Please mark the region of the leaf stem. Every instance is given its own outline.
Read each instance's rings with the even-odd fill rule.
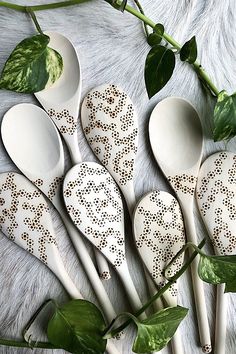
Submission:
[[[52,9],[71,6],[79,4],[90,1],[93,1],[91,0],[66,0],[68,1],[63,1],[52,3],[45,4],[39,5],[33,5],[31,6],[30,7],[32,11],[37,12],[35,11],[40,11]],[[7,2],[3,1],[0,1],[0,7],[4,7],[18,11],[23,12],[27,12],[27,10],[26,10],[28,6],[20,5]]]
[[[145,15],[144,11],[139,1],[138,0],[134,0],[134,2],[139,10],[141,14]],[[144,21],[143,25],[144,23],[144,30],[147,38],[149,35],[149,33],[148,28],[146,23]]]
[[[172,277],[170,281],[155,294],[141,309],[135,313],[136,317],[140,316],[143,312],[145,312],[148,307],[156,300],[162,296],[170,287],[173,283],[175,283],[178,279],[187,269],[193,261],[198,254],[201,248],[205,245],[206,241],[206,239],[202,240],[198,247],[193,244],[192,243],[186,244],[180,251],[176,256],[175,259],[180,255],[180,252],[184,252],[186,250],[188,244],[188,247],[189,247],[194,245],[195,250],[189,259],[176,274]],[[115,321],[115,319],[108,327],[105,332],[104,338],[108,339],[114,337],[126,328],[132,321],[131,319],[130,319],[126,321],[121,325],[115,329],[107,333],[113,325]]]
[[[28,343],[25,341],[19,341],[7,339],[0,338],[0,346],[18,347],[25,348],[30,348],[30,349],[34,348],[53,349],[59,349],[52,344],[48,342],[42,342],[32,341],[29,343]]]
[[[43,35],[43,32],[39,24],[35,14],[31,7],[26,7],[26,10],[28,14],[29,14],[33,21],[38,32]]]

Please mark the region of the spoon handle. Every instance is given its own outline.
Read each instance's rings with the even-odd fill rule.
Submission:
[[[218,285],[217,286],[217,293],[216,314],[216,318],[215,339],[215,349],[214,353],[217,354],[224,354],[225,352],[226,337],[227,317],[227,294],[224,293],[225,289],[225,284],[220,284]]]
[[[197,256],[192,263],[191,266],[192,281],[194,294],[195,303],[197,316],[199,332],[201,346],[204,353],[209,353],[212,351],[211,342],[210,332],[207,314],[207,310],[204,291],[204,286],[202,281],[198,275],[198,270],[199,256]],[[195,226],[193,211],[193,199],[187,199],[186,197],[186,202],[181,202],[182,211],[183,213],[186,232],[186,235],[189,242],[192,242],[197,245],[198,243]]]
[[[126,262],[125,261],[121,267],[117,267],[116,269],[121,279],[124,286],[126,292],[130,301],[130,303],[134,311],[138,311],[143,306],[140,299],[133,282],[129,272],[129,270]],[[139,318],[142,320],[146,318],[146,316],[144,313],[139,316]]]
[[[73,244],[81,262],[83,266],[92,285],[99,302],[109,323],[117,316],[114,309],[99,276],[86,247],[82,238],[80,234],[77,229],[69,218],[69,216],[64,212],[64,208],[58,206],[58,210],[64,223]]]

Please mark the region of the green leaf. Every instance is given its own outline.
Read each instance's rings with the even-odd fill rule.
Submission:
[[[57,305],[56,311],[49,323],[47,332],[49,341],[56,346],[75,354],[101,354],[105,352],[106,345],[106,341],[103,337],[103,333],[106,327],[106,325],[102,315],[98,308],[93,304],[84,300],[73,300],[60,307]]]
[[[199,264],[198,269],[198,273],[201,279],[206,282],[212,284],[221,284],[226,283],[226,292],[236,292],[236,255],[228,256],[211,256],[201,255]]]
[[[236,92],[230,96],[224,90],[219,93],[216,105],[214,111],[214,140],[217,141],[224,140],[228,140],[232,138],[236,135]]]
[[[164,26],[162,24],[158,23],[159,24],[156,24],[153,30],[153,31],[161,37],[163,36],[164,32]]]
[[[148,44],[152,47],[156,45],[160,44],[160,43],[162,39],[159,35],[155,33],[151,33],[151,35],[150,33],[147,39]]]
[[[121,4],[120,1],[116,0],[104,0],[116,9],[120,11],[124,12],[127,2],[127,0],[123,0]]]
[[[173,336],[182,320],[184,319],[188,312],[188,309],[178,306],[176,307],[171,307],[161,310],[142,321],[141,321],[133,315],[129,313],[125,313],[120,316],[125,317],[123,316],[128,317],[134,322],[137,327],[137,334],[132,348],[133,352],[138,353],[148,353],[154,351],[159,351],[166,346]]]
[[[191,63],[189,64],[193,64],[196,61],[197,57],[197,49],[196,38],[194,35],[191,39],[184,44],[180,51],[180,57],[181,61],[185,61]]]
[[[150,98],[160,91],[164,87],[171,77],[175,66],[175,56],[173,51],[163,46],[158,45],[153,47],[148,54],[145,65],[145,79],[146,87],[149,98]]]
[[[31,93],[37,92],[49,87],[60,77],[63,69],[63,63],[61,55],[54,50],[48,47],[48,45],[50,38],[44,34],[40,34],[23,40],[15,48],[6,62],[1,74],[0,83],[0,88],[2,88],[18,92]]]

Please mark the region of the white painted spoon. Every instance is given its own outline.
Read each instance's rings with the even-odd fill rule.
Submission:
[[[63,59],[63,72],[61,76],[52,87],[36,93],[35,96],[47,112],[57,127],[65,141],[68,147],[73,165],[82,162],[80,150],[79,149],[77,131],[78,119],[81,94],[82,80],[80,62],[78,54],[75,48],[69,39],[59,33],[53,32],[45,32],[50,38],[50,47],[59,52]],[[95,252],[97,262],[100,274],[102,279],[110,279],[110,274],[108,264],[100,252]]]
[[[74,284],[66,271],[57,247],[57,243],[48,204],[40,191],[24,176],[14,172],[9,173],[0,173],[0,229],[9,239],[25,250],[33,255],[46,265],[58,278],[72,299],[79,299],[83,298],[79,291]],[[111,354],[119,354],[113,343],[109,341],[107,345],[107,351]]]
[[[92,285],[103,310],[109,322],[113,320],[116,316],[115,312],[87,250],[82,238],[73,224],[65,210],[61,196],[61,183],[64,177],[64,153],[61,139],[55,126],[43,109],[31,104],[21,104],[13,107],[6,113],[3,119],[1,130],[3,142],[8,153],[15,164],[52,202],[60,214],[89,279]]]
[[[66,174],[63,187],[63,193],[66,206],[69,214],[77,227],[88,239],[93,245],[97,247],[113,266],[121,278],[130,301],[135,311],[139,310],[142,306],[141,302],[138,295],[130,275],[126,260],[125,253],[124,218],[122,199],[116,183],[104,167],[94,162],[89,162],[76,165]]]
[[[111,174],[120,188],[125,198],[131,218],[136,203],[133,180],[134,176],[134,166],[138,145],[138,125],[137,116],[132,101],[124,91],[115,85],[101,85],[94,89],[87,94],[83,102],[81,112],[81,119],[84,132],[90,146],[96,156]],[[157,290],[148,273],[146,275],[147,280],[151,295],[156,294]],[[153,304],[159,306],[158,302]]]
[[[56,239],[48,204],[40,191],[24,176],[14,172],[9,173],[0,173],[0,227],[2,232],[12,241],[33,255],[46,265],[57,277],[61,282],[69,294],[73,298],[82,298],[82,296],[73,283],[66,271],[58,250]]]
[[[198,179],[197,188],[197,200],[200,212],[207,229],[217,255],[231,255],[236,254],[236,178],[236,157],[235,153],[223,151],[214,154],[207,158],[201,167]],[[216,324],[215,335],[215,341],[214,354],[225,354],[227,318],[227,294],[224,294],[225,287],[224,283],[217,286]]]
[[[183,213],[187,239],[192,242],[198,245],[193,213],[194,195],[202,154],[203,137],[201,124],[198,114],[191,104],[185,100],[180,98],[170,97],[160,102],[154,109],[151,116],[149,124],[149,135],[153,153],[157,162],[174,190],[180,203]],[[203,352],[210,353],[212,349],[210,335],[204,291],[203,283],[199,278],[197,269],[199,259],[197,256],[191,266],[192,274],[192,278],[200,338]]]
[[[167,281],[163,274],[164,269],[177,253],[181,250],[185,243],[185,234],[183,221],[181,211],[177,201],[170,193],[159,191],[153,191],[144,196],[138,203],[135,210],[133,218],[133,226],[137,249],[147,268],[158,287],[163,287]],[[164,293],[164,298],[169,306],[177,306],[177,284],[175,283]],[[174,354],[183,354],[183,350],[181,338],[179,331],[177,331],[171,342]],[[183,261],[183,257],[180,257],[172,266],[168,272],[168,276],[172,276],[181,268]]]

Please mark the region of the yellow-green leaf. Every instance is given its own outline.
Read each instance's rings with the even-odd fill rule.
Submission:
[[[49,87],[60,77],[63,69],[63,63],[61,55],[54,50],[48,47],[48,45],[50,38],[42,33],[25,39],[17,45],[6,62],[0,77],[0,88],[18,92],[31,93],[37,92]]]

